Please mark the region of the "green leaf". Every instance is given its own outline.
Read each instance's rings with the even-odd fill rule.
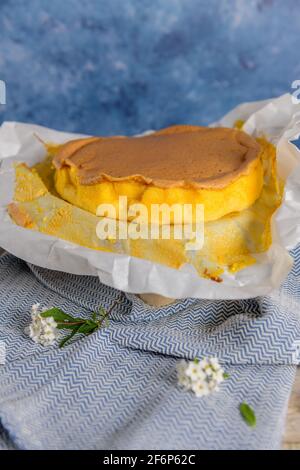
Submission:
[[[198,358],[195,358],[193,362],[196,364],[200,364],[198,363],[200,362]]]
[[[226,379],[227,379],[231,376],[227,373],[225,371],[223,374],[223,378]]]
[[[62,339],[59,345],[59,348],[61,348],[65,346],[66,342],[67,342],[76,334],[80,327],[80,326],[80,325],[76,327],[78,328],[73,329],[72,333],[69,335],[68,335]]]
[[[86,321],[85,319],[85,324],[92,326],[98,326],[98,322],[96,322],[92,320],[87,319]]]
[[[87,321],[85,324],[80,325],[80,326],[77,332],[80,333],[87,335],[88,335],[92,333],[97,329],[98,329],[98,324],[93,322],[88,323]]]
[[[239,406],[239,408],[241,415],[248,426],[253,427],[257,426],[256,425],[256,418],[254,410],[245,402],[242,402]]]
[[[48,317],[53,317],[56,322],[73,321],[71,322],[77,321],[77,319],[63,312],[61,309],[57,308],[53,308],[41,313],[41,317],[47,318]]]

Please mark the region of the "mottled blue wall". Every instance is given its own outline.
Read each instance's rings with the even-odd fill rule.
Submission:
[[[0,0],[0,78],[7,82],[7,106],[0,106],[0,120],[7,119],[38,123],[65,130],[104,134],[135,133],[148,128],[157,128],[175,123],[205,124],[217,118],[241,101],[262,99],[288,91],[293,80],[300,79],[300,0],[74,0]]]

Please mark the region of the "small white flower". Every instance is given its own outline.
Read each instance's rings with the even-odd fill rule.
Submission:
[[[192,361],[187,365],[187,367],[185,371],[186,376],[190,378],[193,381],[197,381],[205,378],[205,374],[199,364]]]
[[[205,358],[199,361],[199,366],[203,369],[205,369],[209,364],[208,360]]]
[[[198,398],[199,397],[204,396],[209,394],[211,390],[210,389],[208,385],[209,384],[204,381],[198,381],[193,383],[191,388],[192,390]]]
[[[192,361],[181,360],[177,365],[178,380],[179,384],[187,390],[193,391],[197,397],[208,395],[208,394],[219,390],[219,384],[224,381],[224,372],[217,358],[205,358],[200,361],[196,359]]]
[[[218,358],[215,357],[211,357],[209,360],[210,365],[214,367],[214,369],[217,369],[221,367],[219,363],[219,362]]]
[[[214,373],[214,371],[210,365],[208,365],[205,369],[206,376],[208,377],[212,377]]]
[[[31,309],[31,324],[25,329],[25,333],[36,343],[42,344],[44,346],[49,346],[53,344],[57,338],[59,333],[57,329],[57,324],[53,318],[54,317],[47,317],[45,318],[41,316],[42,312],[47,310],[46,308],[41,310],[39,304],[34,304]]]
[[[40,305],[39,303],[35,303],[37,304],[32,305],[31,310],[31,314],[37,314],[39,311]]]

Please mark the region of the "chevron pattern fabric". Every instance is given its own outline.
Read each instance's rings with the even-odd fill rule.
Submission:
[[[0,449],[217,449],[274,449],[280,447],[288,400],[300,354],[300,247],[292,252],[295,262],[293,270],[280,290],[267,297],[237,301],[214,301],[186,299],[156,310],[132,295],[127,295],[99,283],[97,278],[76,276],[47,270],[30,265],[8,254],[0,257],[0,339],[6,343],[7,357],[6,364],[0,367]],[[32,342],[23,332],[30,321],[29,311],[32,304],[38,302],[43,306],[57,306],[74,315],[88,315],[101,305],[108,309],[117,298],[121,301],[111,315],[110,326],[78,341],[61,350],[54,346],[46,348]],[[200,398],[181,389],[177,384],[176,365],[180,358],[192,358],[216,355],[230,376],[222,385],[219,392]],[[239,413],[238,406],[244,400],[256,410],[257,426],[254,430],[245,425]]]

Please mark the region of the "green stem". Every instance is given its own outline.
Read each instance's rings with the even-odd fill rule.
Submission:
[[[67,322],[69,321],[61,322],[57,322],[58,325],[72,325],[70,326],[83,324],[87,321],[83,320],[79,320],[81,321],[73,322]]]
[[[111,313],[115,307],[116,305],[120,303],[120,300],[116,300],[108,311],[103,316],[100,322],[99,321],[99,326],[100,328],[103,322]]]

